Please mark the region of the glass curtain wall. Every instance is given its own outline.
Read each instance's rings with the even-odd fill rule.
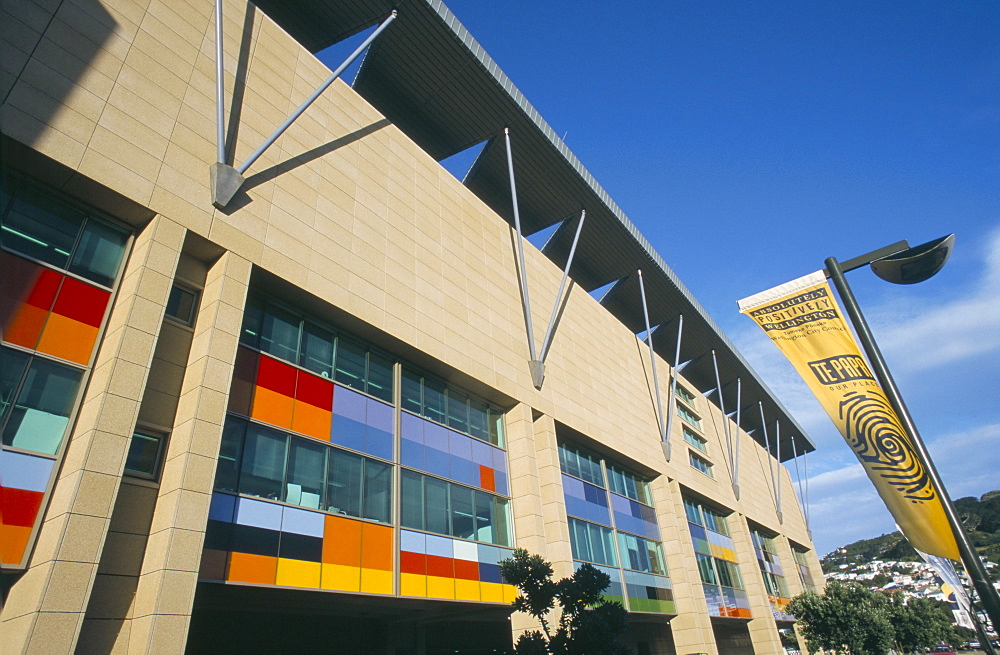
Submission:
[[[786,611],[790,598],[782,567],[776,550],[774,537],[763,530],[758,528],[751,528],[751,537],[758,563],[765,585],[775,620],[780,621],[795,621],[794,617]]]
[[[692,498],[684,497],[684,506],[710,616],[752,618],[749,602],[742,580],[733,542],[730,536],[727,518],[727,513]]]

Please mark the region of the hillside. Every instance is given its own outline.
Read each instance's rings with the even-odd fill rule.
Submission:
[[[975,547],[986,560],[1000,563],[1000,489],[985,493],[981,498],[969,497],[957,499],[955,505]],[[902,562],[911,561],[920,561],[919,557],[899,531],[873,538],[861,540],[839,548],[825,556],[820,562],[825,573],[841,570],[842,565],[856,566],[877,560]]]

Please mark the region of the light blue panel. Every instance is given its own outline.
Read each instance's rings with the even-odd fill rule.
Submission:
[[[424,426],[426,422],[422,419],[407,412],[401,412],[401,434],[402,438],[417,443],[423,444],[424,440]]]
[[[229,523],[233,522],[237,501],[237,497],[227,494],[214,493],[211,500],[209,515],[209,519]]]
[[[424,442],[426,446],[433,448],[444,453],[449,452],[449,434],[451,431],[444,427],[425,420],[424,431]]]
[[[479,440],[473,440],[472,445],[472,459],[475,464],[494,468],[493,463],[493,452],[495,449],[489,445]]]
[[[284,507],[282,516],[281,529],[282,532],[291,533],[322,538],[324,535],[324,515],[318,512],[314,512],[302,509]]]
[[[282,506],[276,504],[244,498],[239,498],[236,511],[236,523],[244,525],[280,531],[282,515]]]
[[[407,530],[402,530],[400,534],[400,550],[413,553],[426,554],[426,535],[423,533],[414,532]]]
[[[448,538],[434,535],[426,535],[426,554],[449,558],[453,558],[453,553],[452,540]]]
[[[484,544],[478,544],[478,560],[480,563],[493,564],[498,564],[500,560],[510,556],[509,554],[502,556],[502,549],[497,547]]]
[[[4,487],[44,493],[46,489],[55,461],[50,459],[4,450],[0,456],[0,480]]]

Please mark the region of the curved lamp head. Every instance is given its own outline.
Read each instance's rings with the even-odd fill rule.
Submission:
[[[956,236],[952,234],[918,246],[913,247],[891,256],[872,262],[871,267],[874,273],[882,279],[895,284],[915,284],[928,279],[940,271],[950,256]]]

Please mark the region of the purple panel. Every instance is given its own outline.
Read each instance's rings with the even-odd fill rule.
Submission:
[[[322,538],[324,535],[324,515],[318,512],[312,512],[307,510],[284,507],[283,512],[281,526],[281,531],[287,533],[291,533]]]
[[[449,456],[450,462],[450,478],[456,481],[473,486],[479,486],[479,471],[478,466],[471,461],[452,454]]]
[[[508,477],[506,473],[495,471],[494,475],[496,492],[502,495],[510,495],[508,484]]]
[[[494,448],[483,442],[478,440],[472,440],[472,461],[478,465],[482,465],[493,468],[493,454]]]
[[[366,422],[368,426],[384,432],[392,433],[394,428],[394,411],[393,407],[376,400],[369,398],[367,400],[367,415]]]
[[[344,387],[337,387],[334,398],[333,410],[334,414],[352,419],[359,422],[364,423],[366,419],[366,405],[367,397]]]
[[[449,452],[454,455],[471,462],[472,460],[472,438],[454,431],[449,430]]]
[[[4,450],[0,459],[0,480],[4,487],[44,493],[46,489],[55,461],[50,459]]]
[[[238,497],[226,494],[214,493],[211,500],[209,515],[209,519],[232,524],[234,516],[237,498]]]
[[[282,506],[276,504],[244,498],[240,498],[237,503],[236,516],[236,524],[263,528],[276,531],[280,531],[281,526]]]
[[[493,454],[492,458],[493,462],[493,468],[499,472],[507,473],[507,463],[506,452],[501,449],[491,447]]]
[[[426,536],[424,533],[414,532],[406,530],[402,530],[400,534],[400,550],[403,551],[421,554],[426,554]]]
[[[449,451],[449,430],[442,426],[429,422],[425,422],[424,431],[424,441],[425,445],[445,453]]]
[[[448,538],[432,535],[426,535],[426,554],[450,558],[454,558],[454,551],[452,545],[452,540]]]
[[[406,412],[401,412],[401,435],[403,439],[407,439],[417,443],[423,443],[424,439],[424,426],[426,422],[419,418]]]

